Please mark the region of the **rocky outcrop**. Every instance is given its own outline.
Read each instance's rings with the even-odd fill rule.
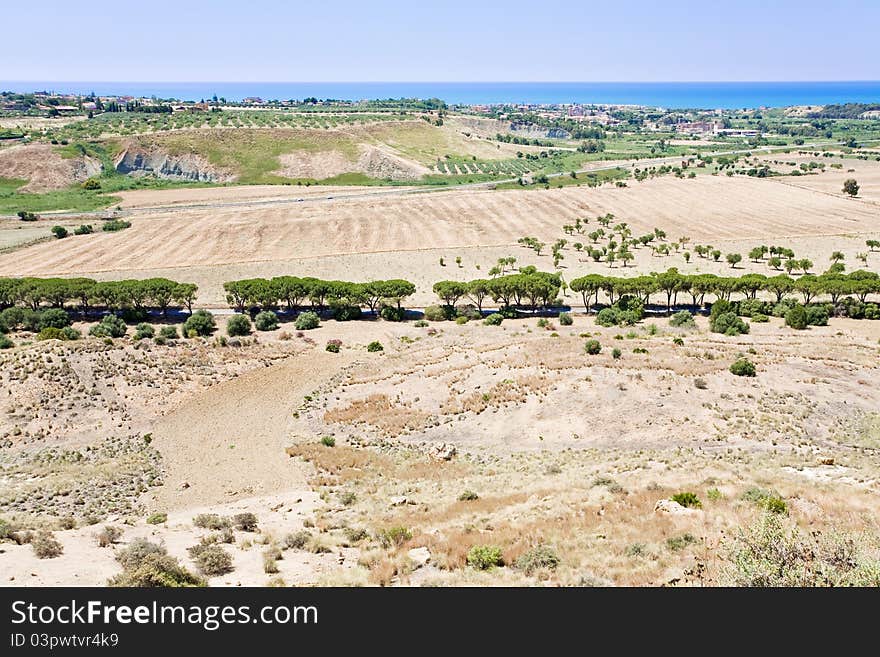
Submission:
[[[233,180],[234,176],[223,172],[212,166],[202,157],[191,153],[176,155],[172,155],[160,148],[148,148],[137,146],[130,146],[122,151],[114,163],[117,172],[124,174],[137,175],[146,175],[150,174],[160,178],[188,181],[213,182],[227,182]]]
[[[48,144],[28,144],[15,146],[0,150],[0,178],[21,179],[28,181],[19,191],[31,193],[38,193],[65,188],[76,183],[80,183],[93,176],[100,175],[102,168],[101,162],[88,156],[62,157],[57,148]]]
[[[532,138],[546,138],[569,139],[572,135],[567,131],[560,128],[549,128],[531,123],[519,123],[515,122],[510,124],[509,130],[517,135]]]

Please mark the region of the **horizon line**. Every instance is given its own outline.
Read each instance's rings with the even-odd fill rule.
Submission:
[[[796,83],[880,83],[879,79],[853,79],[817,80],[813,79],[735,80],[257,80],[253,81],[235,80],[107,80],[91,79],[68,80],[14,79],[0,79],[0,83],[10,82],[15,83],[35,82],[42,83],[99,83],[103,84],[124,83],[132,83],[147,84],[151,83],[192,84],[227,84],[728,84],[757,83],[763,84]]]

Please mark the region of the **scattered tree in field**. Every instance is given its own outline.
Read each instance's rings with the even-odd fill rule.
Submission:
[[[832,263],[838,263],[846,258],[843,253],[839,251],[834,251],[829,258]]]
[[[726,260],[731,266],[731,268],[735,268],[738,263],[742,261],[742,256],[737,253],[730,253],[726,255]]]
[[[782,261],[780,257],[776,256],[771,256],[768,260],[768,265],[772,268],[777,270],[781,270],[782,266]]]
[[[850,178],[844,181],[842,192],[852,197],[857,196],[859,191],[860,187],[855,179]]]
[[[866,240],[866,246],[868,246],[870,251],[874,251],[880,248],[880,240],[872,239],[868,239],[870,240]]]

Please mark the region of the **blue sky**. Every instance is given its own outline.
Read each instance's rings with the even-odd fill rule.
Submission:
[[[440,2],[375,0],[307,2],[145,0],[141,2],[44,0],[36,2],[10,2],[0,13],[4,27],[0,80],[103,81],[586,81],[880,80],[880,0],[790,0],[692,1],[562,2],[451,0]]]

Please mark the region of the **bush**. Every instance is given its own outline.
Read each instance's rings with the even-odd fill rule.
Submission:
[[[122,529],[114,526],[107,525],[99,532],[95,536],[98,547],[108,547],[118,542],[123,533]]]
[[[52,532],[47,530],[38,530],[31,540],[31,545],[36,557],[40,559],[55,558],[59,556],[63,553],[63,548],[60,542],[57,540]]]
[[[359,306],[349,305],[334,305],[331,309],[334,320],[339,321],[353,321],[361,319],[363,312]]]
[[[380,530],[377,534],[377,539],[386,549],[392,547],[399,547],[413,538],[412,532],[408,528],[401,526],[396,526]]]
[[[134,338],[138,340],[143,339],[154,338],[155,332],[153,326],[147,323],[143,322],[137,325],[135,333]]]
[[[458,498],[459,501],[474,501],[479,499],[479,495],[475,492],[470,490],[466,490],[460,494]]]
[[[570,313],[566,312],[560,312],[558,317],[560,325],[565,326],[569,326],[573,324],[573,319]]]
[[[232,518],[232,524],[236,530],[247,532],[254,532],[257,530],[258,522],[255,514],[248,512],[234,515]]]
[[[471,304],[460,304],[454,308],[457,317],[465,317],[469,320],[478,320],[482,319],[482,315],[479,309],[475,306]]]
[[[57,328],[49,327],[43,329],[38,333],[37,338],[38,341],[51,340],[67,340],[67,337],[63,330]]]
[[[814,326],[824,326],[828,325],[829,313],[827,309],[824,305],[819,305],[815,306],[809,306],[806,310],[808,324]]]
[[[295,328],[301,331],[314,329],[318,327],[320,323],[319,317],[315,312],[307,311],[299,314],[295,322]]]
[[[66,228],[59,225],[57,225],[52,227],[51,231],[57,239],[61,239],[66,238],[69,234]]]
[[[454,318],[456,314],[454,307],[447,305],[434,305],[424,308],[424,319],[431,321],[441,321],[450,320]]]
[[[381,318],[387,321],[398,322],[404,321],[406,313],[405,309],[394,306],[383,306],[379,313]]]
[[[96,324],[91,327],[89,334],[95,337],[107,337],[116,338],[123,337],[127,331],[127,327],[124,321],[115,315],[111,314],[105,316]]]
[[[120,574],[108,580],[107,585],[111,587],[137,587],[141,588],[172,587],[200,587],[206,585],[206,581],[182,567],[176,559],[163,553],[164,554],[149,554],[136,566],[126,569]]]
[[[560,559],[556,552],[549,546],[539,545],[529,550],[518,557],[515,563],[516,568],[523,571],[528,575],[532,575],[536,571],[542,569],[554,569],[560,564]]]
[[[89,178],[82,183],[82,189],[87,190],[101,190],[101,185],[99,180],[93,177]]]
[[[414,324],[415,327],[422,328],[429,326],[428,322],[424,320],[417,320]]]
[[[601,344],[598,340],[592,339],[588,339],[585,343],[584,349],[587,355],[598,355],[601,351]]]
[[[233,571],[232,558],[227,551],[218,545],[209,545],[201,549],[194,560],[200,572],[204,575],[210,577],[226,574]]]
[[[766,510],[771,513],[783,514],[784,515],[788,513],[787,505],[783,498],[776,492],[757,487],[753,487],[744,492],[742,496],[743,500],[757,504]]]
[[[376,341],[372,341],[367,345],[366,350],[369,352],[380,352],[384,350],[383,346],[380,342]]]
[[[680,536],[670,537],[665,541],[668,549],[675,552],[683,549],[689,545],[696,543],[697,539],[691,533],[686,533]]]
[[[695,328],[696,324],[693,316],[689,311],[683,310],[673,314],[670,318],[669,323],[671,327],[690,328]]]
[[[0,349],[8,349],[14,347],[14,342],[5,335],[0,335]]]
[[[50,308],[40,313],[39,320],[39,326],[41,329],[46,328],[54,328],[61,329],[70,326],[71,322],[70,318],[67,312],[60,308]]]
[[[199,514],[193,518],[193,524],[195,527],[218,531],[227,528],[231,526],[231,522],[229,518],[222,517],[217,514]]]
[[[730,370],[734,375],[739,376],[753,377],[756,376],[756,369],[754,364],[746,358],[739,358],[730,366]]]
[[[92,225],[83,224],[78,227],[74,229],[74,234],[78,235],[93,234],[94,230]]]
[[[634,325],[642,319],[644,312],[643,304],[636,298],[631,296],[625,295],[618,300],[614,305],[604,308],[598,312],[595,320],[598,325],[606,327],[615,326],[625,326]]]
[[[700,508],[703,506],[695,493],[688,491],[684,491],[672,495],[670,499],[684,507],[689,508]]]
[[[108,220],[103,223],[102,228],[103,232],[117,232],[128,228],[131,226],[131,222],[122,220]]]
[[[486,317],[483,321],[484,325],[497,326],[501,324],[504,318],[502,314],[498,313],[492,313]]]
[[[766,314],[760,313],[756,313],[751,316],[751,321],[754,323],[765,323],[769,322],[769,318]]]
[[[148,516],[146,519],[147,524],[162,524],[167,522],[167,513],[161,512],[157,512]]]
[[[616,347],[612,349],[612,358],[614,359],[618,359],[621,357],[622,353],[620,349]]]
[[[728,336],[734,336],[742,334],[749,334],[749,325],[732,311],[719,314],[710,318],[710,329],[712,332],[721,333]]]
[[[230,336],[248,336],[251,332],[251,321],[249,317],[243,314],[236,314],[228,319],[226,327],[227,334]]]
[[[258,331],[271,331],[277,329],[279,326],[279,319],[276,313],[269,311],[262,311],[255,316],[254,321],[254,325]]]
[[[328,447],[334,447],[336,443],[334,436],[323,436],[320,441],[323,446]]]
[[[745,299],[739,302],[739,315],[753,318],[755,314],[765,314],[767,304],[759,299]]]
[[[159,335],[166,340],[170,340],[177,339],[179,336],[176,326],[166,325],[161,328]]]
[[[213,333],[216,328],[215,320],[212,314],[205,310],[197,310],[183,323],[183,331],[186,336],[191,337],[207,336]]]
[[[467,555],[467,564],[478,570],[489,570],[495,567],[504,565],[501,548],[494,546],[488,546],[476,545],[471,548]]]
[[[722,583],[728,585],[758,587],[802,587],[825,586],[836,587],[847,586],[880,587],[880,561],[865,555],[854,537],[834,533],[826,534],[816,531],[806,534],[780,514],[764,513],[754,524],[739,534],[732,543],[726,557],[728,565],[723,574]]]
[[[797,305],[786,312],[785,317],[785,322],[788,327],[798,330],[803,330],[807,328],[808,322],[807,313],[805,307],[801,305]]]
[[[125,570],[136,569],[146,561],[148,557],[155,556],[163,556],[168,553],[164,546],[150,542],[144,538],[135,538],[127,546],[116,553],[115,557]]]
[[[339,353],[341,348],[342,343],[341,340],[336,339],[332,339],[327,341],[325,348],[326,351],[333,353]]]
[[[121,318],[127,324],[134,324],[146,321],[148,315],[146,309],[127,308],[122,309]]]
[[[312,538],[311,533],[304,529],[299,531],[287,534],[284,539],[284,544],[287,548],[301,550],[305,548],[308,545]]]
[[[463,315],[461,316],[456,317],[455,322],[458,325],[463,325],[469,322],[470,321],[468,317]]]

